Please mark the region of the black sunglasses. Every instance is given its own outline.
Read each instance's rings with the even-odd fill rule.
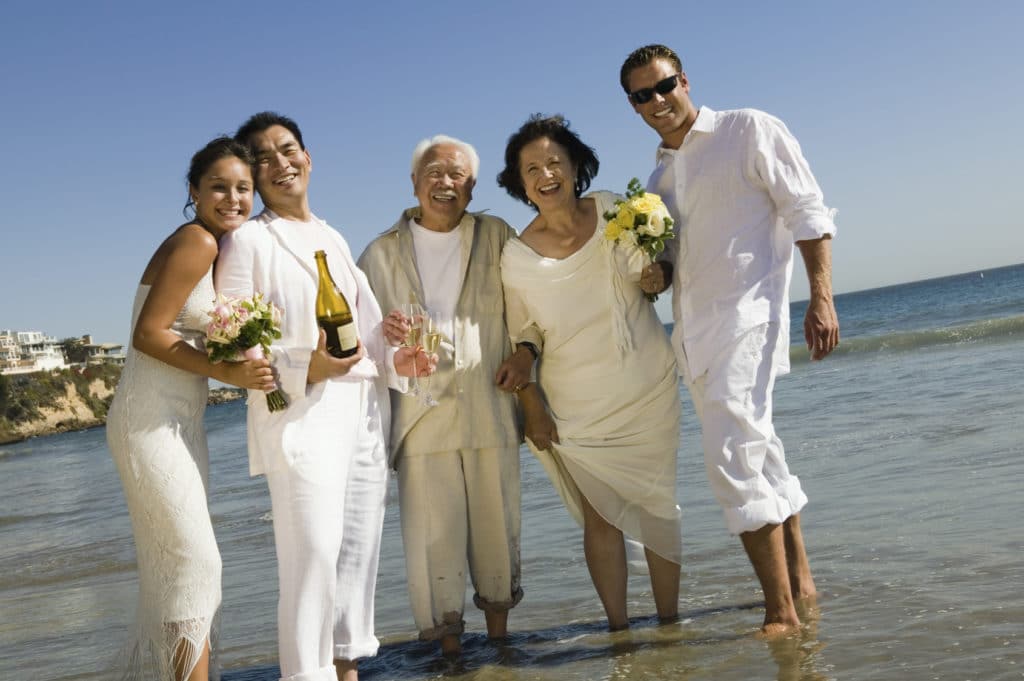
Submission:
[[[665,95],[672,91],[677,85],[679,73],[657,82],[653,87],[639,89],[633,92],[629,93],[629,98],[636,104],[644,104],[650,101],[653,97],[655,92],[661,95]]]

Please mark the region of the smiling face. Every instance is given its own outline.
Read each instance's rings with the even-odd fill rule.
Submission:
[[[196,217],[216,238],[237,228],[249,218],[253,204],[253,180],[250,167],[236,156],[226,156],[213,163],[200,178],[198,186],[191,186],[190,190],[196,207]]]
[[[412,179],[415,194],[421,210],[420,225],[436,231],[451,231],[462,218],[471,199],[475,180],[472,176],[471,162],[458,145],[443,143],[434,146],[425,152]]]
[[[530,142],[523,147],[519,156],[519,170],[525,192],[530,202],[540,210],[553,207],[576,200],[575,187],[576,167],[567,149],[548,137],[541,137]]]
[[[266,129],[252,134],[249,141],[256,161],[256,185],[264,204],[272,210],[280,214],[291,213],[295,207],[304,205],[306,201],[310,171],[312,166],[309,152],[303,149],[291,131],[280,125],[273,125]]]
[[[666,147],[678,148],[697,116],[697,111],[689,97],[689,84],[684,73],[680,73],[668,59],[658,58],[645,65],[633,69],[628,75],[628,88],[630,92],[648,88],[654,88],[656,84],[678,74],[678,82],[672,90],[663,95],[654,90],[651,100],[637,105],[631,98],[630,102],[634,110],[641,115],[645,122],[658,133]]]

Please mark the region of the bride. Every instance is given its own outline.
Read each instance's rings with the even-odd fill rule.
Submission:
[[[218,238],[240,226],[251,213],[253,192],[252,160],[247,148],[223,136],[212,141],[193,156],[188,175],[188,208],[194,208],[195,217],[175,230],[157,249],[142,275],[133,306],[132,343],[108,416],[107,435],[110,451],[121,478],[135,536],[140,590],[134,636],[126,649],[124,678],[169,681],[206,681],[209,675],[211,642],[216,636],[216,617],[221,599],[221,562],[207,505],[208,451],[203,423],[208,377],[243,388],[270,390],[275,387],[267,359],[211,364],[202,349],[203,333],[214,298],[212,267],[218,252]]]

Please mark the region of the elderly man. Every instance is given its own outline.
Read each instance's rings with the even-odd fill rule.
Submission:
[[[772,421],[772,393],[776,377],[789,372],[789,291],[795,243],[803,258],[810,283],[810,299],[803,327],[812,359],[823,359],[839,342],[839,328],[832,296],[830,238],[836,232],[831,213],[795,139],[780,120],[754,109],[715,112],[706,107],[696,108],[689,98],[689,82],[677,54],[665,45],[648,45],[631,53],[620,70],[620,81],[633,108],[660,137],[656,166],[647,189],[662,196],[678,227],[678,237],[667,250],[667,257],[646,270],[642,286],[655,293],[673,283],[673,347],[701,422],[706,471],[731,533],[739,534],[766,596],[765,632],[769,634],[785,632],[800,623],[794,601],[814,596],[815,588],[804,546],[799,513],[808,500],[796,476],[790,473]]]
[[[467,557],[477,606],[484,611],[489,638],[505,637],[508,611],[520,601],[520,490],[519,437],[512,392],[527,382],[537,349],[522,345],[512,352],[505,320],[499,261],[503,245],[517,234],[506,222],[493,216],[467,212],[480,163],[474,147],[443,134],[420,142],[412,154],[412,184],[419,206],[405,210],[393,227],[372,241],[358,261],[383,309],[394,310],[385,320],[385,331],[394,344],[400,342],[409,326],[397,308],[411,301],[421,303],[443,333],[436,370],[429,387],[438,404],[431,406],[411,395],[392,392],[391,462],[398,470],[402,529],[412,610],[421,640],[438,640],[445,655],[461,651]]]

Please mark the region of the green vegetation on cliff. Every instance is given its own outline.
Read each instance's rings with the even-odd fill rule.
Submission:
[[[73,385],[78,399],[93,415],[93,422],[103,422],[115,387],[121,372],[121,366],[102,364],[79,369],[72,369],[24,374],[0,375],[0,441],[18,438],[21,425],[44,418],[43,409],[59,409],[67,399],[69,385]],[[103,397],[96,394],[91,387],[98,379],[104,386]]]
[[[70,369],[24,374],[0,375],[0,443],[12,442],[30,437],[86,428],[104,424],[114,391],[122,370],[121,366],[109,364],[89,365],[83,369]],[[219,404],[244,398],[245,391],[228,385],[210,389],[208,404]]]

